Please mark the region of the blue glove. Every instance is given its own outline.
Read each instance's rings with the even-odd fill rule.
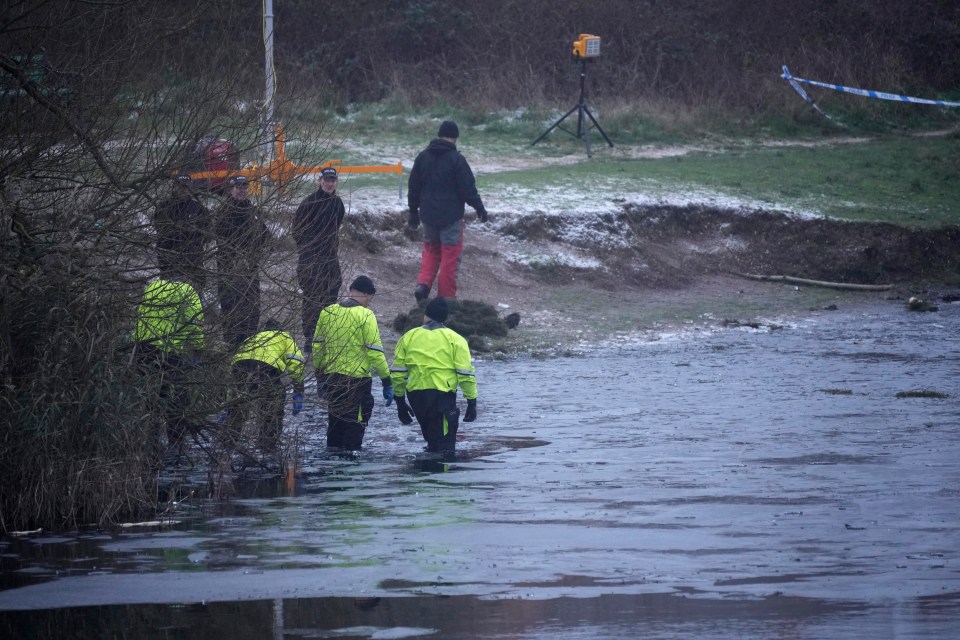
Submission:
[[[292,415],[295,416],[299,414],[303,407],[303,393],[293,393],[293,402]]]
[[[216,419],[216,424],[220,425],[224,424],[229,416],[229,409],[223,409],[218,415]]]
[[[385,402],[385,406],[389,407],[393,403],[394,399],[394,391],[392,383],[388,381],[383,384],[382,392]]]

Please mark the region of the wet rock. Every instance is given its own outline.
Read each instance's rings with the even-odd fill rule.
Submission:
[[[450,314],[445,324],[452,329],[469,340],[472,337],[505,337],[508,331],[520,324],[520,314],[515,312],[510,314],[505,318],[500,318],[495,307],[485,302],[470,300],[448,300]],[[426,300],[406,313],[397,314],[392,324],[393,329],[399,333],[403,333],[422,324]],[[484,343],[475,341],[470,345],[473,349],[475,344],[479,347]]]
[[[911,296],[907,302],[907,308],[912,311],[929,312],[934,312],[939,310],[937,306],[918,296]]]

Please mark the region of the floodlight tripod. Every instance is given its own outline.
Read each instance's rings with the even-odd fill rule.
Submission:
[[[576,60],[580,66],[580,95],[577,104],[555,122],[530,145],[533,146],[549,134],[553,129],[558,128],[579,139],[584,139],[588,157],[592,157],[589,135],[590,126],[586,126],[584,115],[586,115],[611,148],[614,146],[588,108],[586,102],[585,84],[586,74],[586,64],[590,59],[577,56]],[[562,127],[561,123],[575,111],[578,112],[576,133]]]

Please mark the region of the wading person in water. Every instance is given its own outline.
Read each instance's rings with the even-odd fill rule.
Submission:
[[[412,424],[412,417],[416,417],[429,452],[454,453],[460,413],[457,404],[457,387],[461,389],[467,402],[464,422],[473,422],[477,415],[477,386],[469,348],[464,338],[444,325],[449,313],[446,299],[439,297],[430,301],[426,306],[423,325],[406,332],[397,343],[391,373],[399,420],[404,424]]]
[[[423,224],[423,249],[420,269],[414,294],[419,303],[427,298],[439,271],[437,296],[454,299],[457,294],[457,278],[463,246],[465,203],[474,208],[480,221],[487,222],[488,215],[476,188],[474,175],[466,160],[456,147],[459,131],[457,123],[445,120],[439,127],[437,136],[416,158],[408,180],[408,225],[414,229]]]
[[[136,324],[132,339],[141,371],[155,381],[166,424],[168,452],[175,457],[179,457],[187,433],[198,428],[195,420],[189,413],[189,371],[199,364],[200,355],[206,344],[203,326],[204,318],[200,296],[190,284],[180,280],[176,274],[161,274],[161,277],[148,284],[137,312]]]
[[[300,349],[291,335],[282,329],[279,323],[272,319],[264,324],[263,330],[248,338],[242,343],[232,362],[232,375],[233,405],[228,412],[226,422],[228,446],[235,448],[241,436],[242,426],[250,413],[254,413],[259,448],[266,458],[278,453],[280,448],[287,388],[292,385],[293,389],[292,415],[297,416],[303,407],[304,375],[304,359]]]
[[[376,290],[370,277],[360,275],[350,286],[348,297],[342,302],[328,306],[320,312],[314,335],[313,358],[316,374],[318,395],[328,401],[327,447],[352,451],[361,449],[365,431],[374,407],[371,372],[381,378],[383,396],[388,407],[393,401],[393,389],[376,318],[371,307]]]

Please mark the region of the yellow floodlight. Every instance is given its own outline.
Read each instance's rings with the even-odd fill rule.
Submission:
[[[555,122],[530,145],[535,145],[553,130],[558,128],[579,139],[583,138],[585,143],[588,157],[593,155],[588,134],[591,127],[588,123],[588,119],[599,132],[611,148],[614,146],[592,114],[586,104],[586,71],[588,64],[600,55],[600,37],[589,34],[579,34],[578,39],[574,41],[572,53],[574,62],[580,66],[580,96],[577,104]],[[577,129],[575,133],[562,127],[561,123],[574,112],[577,112]]]
[[[601,37],[588,34],[579,34],[578,39],[573,42],[573,48],[572,55],[576,58],[592,58],[599,57],[600,51]]]

